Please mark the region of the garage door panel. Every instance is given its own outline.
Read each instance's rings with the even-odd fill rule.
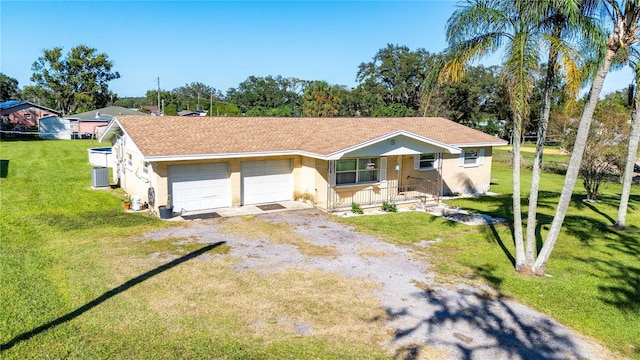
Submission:
[[[291,200],[292,196],[292,185],[291,160],[270,160],[268,161],[261,161],[243,162],[241,166],[243,191],[243,205],[273,202],[278,201]]]
[[[231,205],[230,190],[229,167],[227,163],[206,163],[203,164],[173,165],[169,166],[169,175],[170,191],[172,195],[172,201],[175,211],[190,211],[221,207],[227,207]]]

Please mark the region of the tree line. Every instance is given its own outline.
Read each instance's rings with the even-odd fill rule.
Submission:
[[[443,55],[430,53],[423,49],[412,50],[405,46],[388,44],[374,55],[371,61],[361,63],[356,74],[357,86],[350,88],[320,80],[306,80],[278,75],[262,77],[250,76],[236,87],[228,89],[225,93],[201,82],[194,82],[169,90],[163,90],[149,89],[144,96],[120,98],[108,88],[109,81],[120,77],[108,55],[85,45],[76,46],[64,56],[60,47],[42,51],[43,55],[32,64],[32,84],[20,89],[16,80],[4,74],[0,74],[2,100],[18,98],[61,110],[65,114],[72,114],[112,105],[134,108],[158,104],[159,97],[165,115],[175,115],[181,110],[205,110],[209,116],[277,116],[346,117],[369,116],[380,117],[439,116],[496,134],[505,130],[497,125],[509,119],[507,91],[500,78],[500,67],[472,66],[464,80],[457,83],[438,84],[435,88],[427,87],[428,80],[438,69],[443,60]]]

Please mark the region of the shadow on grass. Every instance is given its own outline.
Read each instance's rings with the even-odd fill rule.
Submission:
[[[594,238],[593,233],[618,234],[611,226],[616,221],[598,207],[603,206],[617,208],[620,199],[613,196],[603,196],[600,203],[583,202],[584,196],[579,194],[572,194],[572,206],[578,209],[589,209],[599,216],[595,218],[583,215],[566,215],[562,225],[567,233],[578,238],[582,243],[589,244]],[[490,216],[504,218],[511,231],[513,244],[513,208],[511,195],[499,195],[465,199],[472,203],[483,204],[470,207],[475,209],[490,208],[482,212]],[[542,229],[547,230],[553,220],[553,215],[538,213],[536,217],[536,246],[539,251],[543,245]],[[555,209],[560,194],[558,192],[540,191],[538,204],[538,208],[546,207]],[[510,262],[515,263],[511,254],[495,229],[491,228],[487,235],[490,240],[494,240],[498,243]],[[629,210],[634,211],[634,202],[640,202],[640,195],[631,195],[629,202]],[[527,206],[527,199],[522,199],[522,205]],[[522,215],[525,221],[527,216],[526,210]]]
[[[8,177],[8,173],[9,165],[10,160],[1,159],[0,162],[0,178],[6,178]]]
[[[599,251],[602,256],[593,256],[586,258],[574,257],[579,261],[586,263],[594,268],[594,276],[600,278],[607,278],[598,287],[601,293],[600,299],[602,303],[612,305],[621,310],[636,312],[640,310],[640,266],[630,260],[623,261],[621,255],[628,259],[640,258],[640,232],[638,228],[631,227],[626,230],[617,230],[612,227],[614,219],[601,210],[599,206],[608,206],[616,208],[618,204],[618,200],[614,198],[607,198],[601,203],[594,204],[583,202],[580,196],[574,196],[574,200],[581,209],[589,209],[598,216],[580,215],[567,215],[563,223],[564,231],[585,245],[600,248],[605,241],[604,247],[610,251]],[[492,224],[484,232],[488,239],[497,243],[509,261],[514,265],[514,258],[510,250],[504,243],[499,233]],[[538,214],[536,237],[537,247],[541,248],[543,242],[541,230],[547,230],[553,219],[552,215]],[[474,268],[474,272],[499,290],[501,279],[497,278],[491,274],[491,268],[484,267],[480,268]],[[507,211],[501,210],[501,214],[506,215]],[[634,195],[634,202],[640,197]],[[603,236],[593,236],[599,233]]]
[[[394,357],[395,359],[418,358],[428,358],[429,354],[421,354],[422,349],[430,347],[445,348],[450,351],[450,356],[459,359],[497,358],[532,359],[584,358],[587,356],[566,328],[542,315],[532,312],[523,315],[521,306],[503,298],[494,299],[481,293],[470,293],[459,290],[455,292],[442,289],[429,289],[412,295],[420,304],[421,312],[417,313],[413,306],[409,308],[385,308],[392,320],[399,323],[412,325],[394,330],[393,341],[400,344],[409,343],[410,345],[401,347]],[[501,280],[495,277],[495,284],[499,287]],[[485,272],[492,273],[493,269],[484,269]]]
[[[489,239],[493,239],[500,247],[514,268],[515,270],[515,258],[511,253],[502,240],[502,239],[499,233],[496,229],[495,224],[491,224],[487,226],[491,233],[492,234],[488,235]],[[509,228],[512,229],[511,225]]]
[[[640,265],[633,260],[640,258],[640,239],[638,236],[628,235],[620,232],[617,239],[604,245],[613,252],[606,258],[602,257],[573,257],[579,261],[585,263],[592,267],[594,271],[593,275],[603,280],[598,287],[601,294],[600,299],[603,303],[614,306],[621,310],[636,314],[640,311]],[[627,257],[626,261],[623,260]]]
[[[41,333],[76,318],[113,297],[148,279],[198,256],[221,245],[225,244],[225,242],[218,242],[203,247],[198,250],[192,252],[138,276],[126,282],[121,285],[106,292],[93,300],[74,310],[54,320],[28,331],[18,335],[6,343],[0,345],[0,350],[4,351],[11,348],[20,342],[28,340]]]

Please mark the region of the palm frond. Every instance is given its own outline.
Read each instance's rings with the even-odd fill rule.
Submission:
[[[503,78],[507,85],[513,111],[519,113],[524,118],[528,117],[529,109],[529,100],[536,80],[535,75],[538,71],[539,57],[539,53],[537,45],[537,37],[530,33],[524,31],[515,34],[512,40],[507,46],[505,53],[507,55],[504,61],[503,70]]]
[[[574,48],[564,47],[559,47],[559,55],[562,65],[563,71],[564,69],[565,85],[564,90],[567,95],[574,97],[578,94],[581,86],[582,80],[578,63],[574,60],[579,57]]]
[[[471,0],[466,2],[467,5],[456,10],[447,22],[446,31],[447,41],[451,46],[488,32],[502,32],[509,31],[504,28],[509,26],[509,22],[504,13],[498,6],[501,2],[493,0]]]
[[[457,44],[449,48],[445,52],[445,63],[442,67],[438,79],[440,83],[448,81],[457,82],[463,78],[465,71],[465,66],[470,63],[481,58],[486,55],[495,51],[501,47],[502,43],[502,39],[507,34],[497,33],[487,33]]]

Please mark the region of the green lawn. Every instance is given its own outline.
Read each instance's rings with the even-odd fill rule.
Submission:
[[[182,224],[164,222],[146,215],[123,212],[119,190],[90,190],[91,178],[86,149],[98,145],[90,141],[0,141],[0,236],[0,338],[2,359],[46,358],[238,358],[381,358],[382,352],[361,340],[365,337],[375,344],[385,336],[383,320],[372,323],[370,315],[376,308],[376,301],[352,292],[364,285],[327,274],[290,272],[276,275],[267,280],[257,275],[238,275],[229,258],[215,263],[187,261],[201,252],[226,254],[226,246],[200,244],[186,239],[167,239],[163,241],[140,241],[142,233]],[[637,186],[632,191],[627,232],[617,232],[609,226],[615,215],[619,185],[611,184],[603,188],[603,203],[582,204],[583,192],[579,185],[564,229],[546,270],[552,277],[528,278],[515,275],[509,257],[513,252],[510,229],[505,224],[492,227],[469,227],[419,213],[401,213],[343,220],[394,243],[409,244],[438,237],[444,240],[425,250],[443,281],[490,282],[503,296],[509,296],[549,314],[573,328],[594,337],[626,356],[640,358],[640,210],[640,195]],[[278,329],[275,318],[263,326],[278,330],[259,334],[249,325],[256,309],[265,312],[280,308],[312,318],[312,323],[329,328],[325,336],[299,337]],[[493,191],[503,195],[452,201],[458,207],[510,218],[510,169],[503,163],[495,163]],[[564,179],[560,175],[544,174],[541,225],[543,239]],[[299,288],[296,299],[281,296],[283,289]],[[333,291],[332,306],[322,306],[327,291]],[[158,261],[154,256],[177,255],[174,261]],[[333,328],[336,318],[341,318],[345,333]],[[505,160],[507,153],[498,151],[495,158]]]
[[[550,315],[565,324],[604,343],[608,347],[629,357],[640,358],[640,254],[640,187],[633,186],[627,219],[628,231],[616,231],[611,226],[617,216],[617,208],[621,186],[617,184],[607,184],[602,188],[601,203],[584,203],[585,193],[579,180],[561,233],[546,270],[548,277],[524,277],[516,274],[512,265],[514,250],[511,230],[506,223],[494,226],[472,227],[420,213],[400,213],[384,216],[347,218],[343,221],[354,225],[362,231],[384,236],[389,242],[406,244],[437,238],[444,240],[428,248],[426,253],[434,264],[442,281],[480,281],[491,284],[503,296],[508,296]],[[453,200],[447,203],[466,209],[512,220],[511,171],[507,164],[508,152],[497,150],[494,157],[492,191],[500,195]],[[562,175],[543,173],[537,230],[539,247],[546,236],[564,180]],[[526,201],[530,184],[530,170],[522,172],[523,211],[526,211]],[[566,161],[568,157],[554,155],[548,157],[555,161]],[[525,163],[532,164],[533,154],[524,153]],[[522,218],[526,223],[526,212]]]
[[[91,190],[91,167],[87,161],[87,147],[101,146],[91,141],[0,141],[0,157],[3,166],[0,179],[0,339],[2,359],[146,359],[213,358],[241,359],[254,358],[290,359],[343,358],[382,358],[382,352],[362,342],[361,333],[326,336],[300,337],[281,327],[272,313],[288,307],[291,314],[311,317],[317,327],[330,327],[336,317],[357,324],[373,325],[367,317],[371,309],[380,309],[373,297],[354,304],[355,291],[362,285],[327,274],[286,272],[273,275],[268,282],[254,274],[239,274],[233,270],[231,258],[216,262],[188,261],[201,252],[226,254],[228,247],[198,243],[189,239],[170,238],[163,241],[142,241],[138,238],[145,232],[182,224],[164,222],[144,214],[123,212],[121,190]],[[270,331],[261,334],[249,325],[256,309],[263,311],[259,315],[274,318],[263,326]],[[317,311],[329,288],[342,292],[342,298],[333,298],[338,308]],[[384,337],[384,326],[374,325],[381,330],[376,332],[360,326],[362,332],[376,339]],[[281,296],[290,286],[301,290],[294,300]],[[162,260],[167,256],[177,256],[175,261]]]

